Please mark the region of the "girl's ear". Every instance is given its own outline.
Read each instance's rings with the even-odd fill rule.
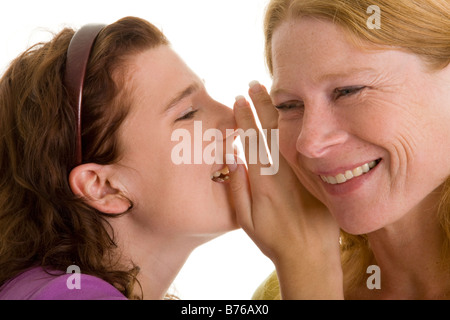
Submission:
[[[123,213],[130,209],[131,205],[131,201],[124,196],[123,190],[120,190],[120,187],[112,187],[116,184],[110,182],[110,170],[107,169],[107,166],[90,163],[78,166],[72,170],[69,176],[69,183],[73,193],[76,195],[81,197],[87,204],[101,212],[109,214],[118,214]]]

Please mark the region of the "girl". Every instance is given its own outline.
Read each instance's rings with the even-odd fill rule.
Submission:
[[[32,47],[13,61],[0,82],[0,299],[164,299],[171,283],[194,248],[226,232],[237,228],[235,214],[224,181],[227,175],[226,167],[220,164],[176,165],[170,156],[176,142],[172,141],[173,130],[183,129],[193,134],[194,121],[201,121],[203,130],[214,128],[225,132],[236,127],[231,109],[215,101],[208,95],[202,82],[171,48],[165,36],[151,24],[139,18],[127,17],[107,26],[89,26],[78,31],[64,29],[49,42]],[[76,284],[66,272],[74,269],[82,272]]]

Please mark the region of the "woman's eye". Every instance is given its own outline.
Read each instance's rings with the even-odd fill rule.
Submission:
[[[303,102],[299,101],[289,101],[276,106],[274,107],[280,111],[287,111],[304,107]]]
[[[180,118],[176,119],[176,122],[179,121],[191,119],[194,117],[195,113],[199,112],[197,111],[199,110],[194,110],[190,111],[186,113],[182,116]]]
[[[334,93],[335,99],[346,96],[350,96],[355,94],[358,93],[366,87],[364,86],[354,86],[352,87],[338,88],[334,90]]]

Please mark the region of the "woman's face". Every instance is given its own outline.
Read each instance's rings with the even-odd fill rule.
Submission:
[[[342,30],[331,22],[312,18],[303,18],[285,22],[276,29],[272,42],[274,79],[271,95],[274,103],[279,109],[280,149],[295,171],[301,182],[319,199],[327,205],[341,227],[347,232],[357,234],[368,233],[392,224],[414,209],[428,209],[425,204],[436,203],[439,193],[433,193],[450,175],[450,89],[450,75],[449,68],[436,72],[428,72],[422,60],[415,55],[397,50],[362,50],[351,44]]]
[[[129,113],[121,129],[122,158],[119,164],[122,181],[126,181],[127,191],[135,205],[132,215],[139,221],[143,231],[169,235],[191,234],[199,237],[213,237],[230,230],[237,228],[234,211],[230,204],[228,192],[226,184],[215,182],[210,178],[215,172],[224,168],[221,164],[208,164],[202,159],[201,164],[194,164],[194,156],[200,154],[208,146],[214,146],[212,141],[202,142],[202,135],[208,129],[217,129],[224,133],[222,138],[226,139],[226,129],[235,129],[235,121],[231,109],[213,100],[206,92],[203,81],[191,71],[175,52],[169,46],[160,46],[133,57],[128,90],[132,95],[133,102]],[[184,148],[184,152],[190,152],[192,161],[185,164],[176,164],[179,159],[172,154],[183,156],[182,152],[172,152],[176,146]],[[189,133],[190,139],[183,140],[177,135],[172,138],[174,132]]]

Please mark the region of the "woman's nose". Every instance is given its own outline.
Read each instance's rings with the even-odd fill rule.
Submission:
[[[336,115],[329,106],[324,105],[319,107],[315,106],[305,107],[305,109],[301,125],[301,129],[296,142],[296,148],[299,153],[309,158],[319,158],[324,156],[335,148],[347,142],[348,134],[340,125]]]

